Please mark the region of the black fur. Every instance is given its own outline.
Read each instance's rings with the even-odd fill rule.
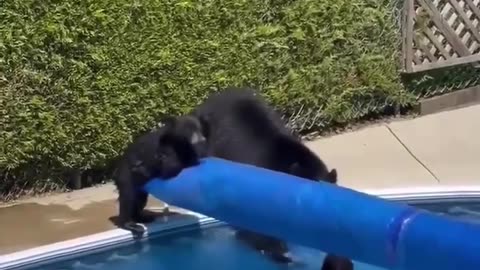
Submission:
[[[206,101],[196,108],[193,114],[198,118],[202,119],[203,125],[209,127],[205,132],[208,143],[208,155],[278,171],[292,174],[315,181],[322,180],[332,183],[337,183],[337,173],[335,169],[329,171],[324,163],[296,137],[289,130],[281,118],[254,90],[247,88],[235,88],[231,87],[221,92],[211,95]]]
[[[231,87],[221,92],[211,95],[204,103],[197,107],[193,114],[204,122],[208,129],[205,134],[208,142],[208,155],[291,174],[316,181],[321,180],[337,183],[337,173],[335,169],[329,171],[323,162],[286,128],[285,124],[279,115],[252,89],[238,88]],[[238,230],[237,237],[278,262],[287,262],[291,260],[287,255],[288,250],[285,243],[278,239],[248,231]]]
[[[325,257],[321,270],[353,270],[354,266],[352,261],[346,258],[340,256],[332,255],[334,254],[330,254]]]
[[[117,169],[113,177],[119,193],[119,214],[118,225],[137,234],[143,234],[144,230],[138,223],[147,223],[154,220],[153,216],[146,215],[143,211],[147,202],[148,194],[141,189],[147,181],[155,177],[168,178],[174,177],[184,168],[198,164],[199,160],[206,150],[206,141],[200,121],[191,116],[181,116],[183,117],[169,118],[167,119],[164,126],[144,134],[136,139],[128,146],[117,165]]]

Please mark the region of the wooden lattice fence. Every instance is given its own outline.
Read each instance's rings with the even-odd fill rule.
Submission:
[[[402,19],[403,54],[404,72],[411,73],[469,63],[476,64],[480,61],[480,0],[405,0]]]

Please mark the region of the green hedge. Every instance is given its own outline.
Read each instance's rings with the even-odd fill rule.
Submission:
[[[331,122],[348,122],[391,105],[406,105],[413,99],[402,89],[398,74],[397,27],[392,18],[392,8],[389,1],[375,0],[264,0],[201,0],[196,1],[152,0],[7,0],[0,3],[0,168],[3,184],[0,189],[6,194],[21,183],[23,190],[31,183],[42,186],[61,184],[66,172],[104,166],[109,160],[118,155],[135,134],[152,126],[162,115],[186,113],[210,92],[227,85],[250,85],[261,89],[274,104],[288,115],[298,114],[295,118],[318,123]]]

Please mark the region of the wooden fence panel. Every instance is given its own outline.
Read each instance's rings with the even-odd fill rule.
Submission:
[[[403,40],[402,51],[404,67],[404,71],[408,73],[412,73],[462,64],[475,63],[480,62],[480,0],[405,0],[405,4],[403,9],[402,28],[402,36]]]

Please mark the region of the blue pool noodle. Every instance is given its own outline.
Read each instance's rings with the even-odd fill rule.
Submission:
[[[205,158],[198,166],[185,169],[176,177],[167,181],[155,179],[145,186],[146,191],[169,204],[200,213],[242,228],[277,237],[285,240],[347,257],[356,260],[390,269],[425,270],[480,269],[480,225],[464,222],[425,211],[403,204],[393,202],[345,188],[326,183],[310,181],[290,175],[215,158]]]

